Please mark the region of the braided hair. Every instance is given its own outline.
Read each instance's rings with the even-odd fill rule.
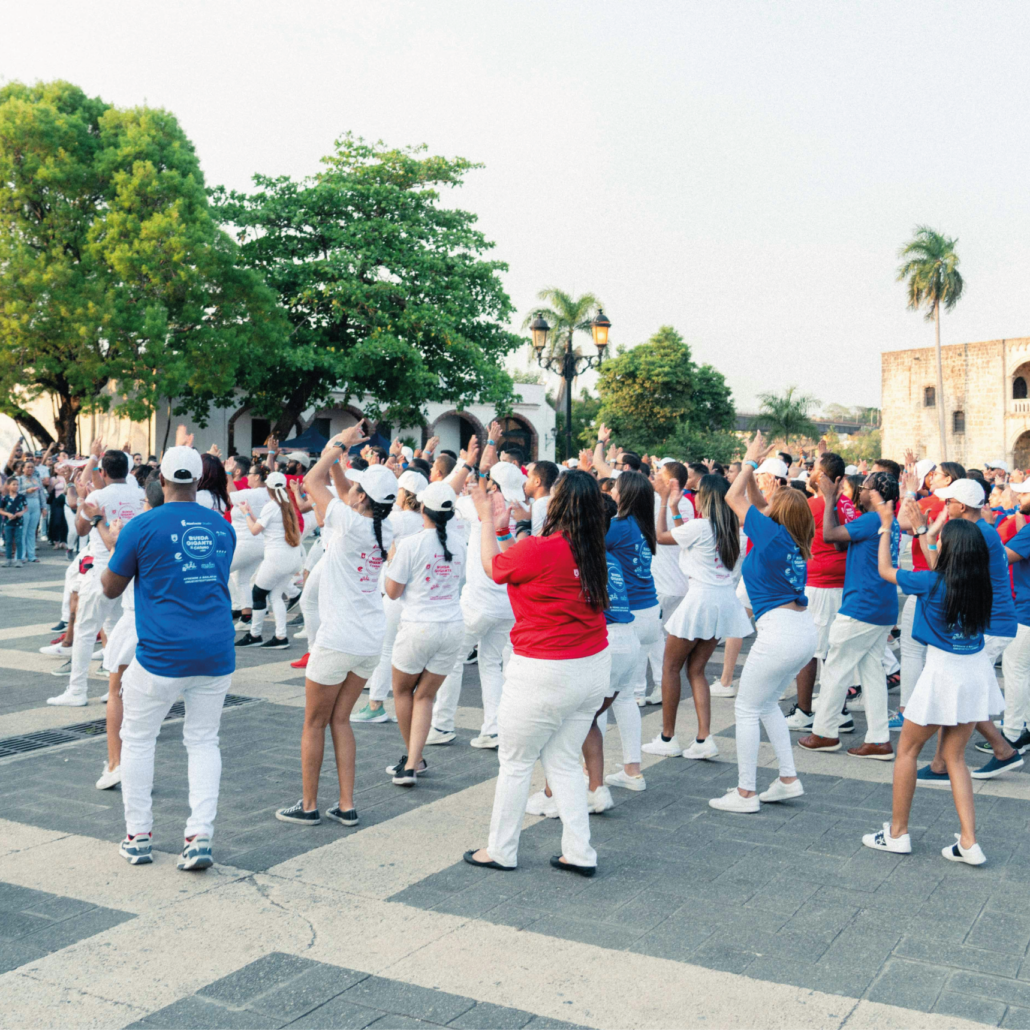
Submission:
[[[366,497],[369,502],[372,514],[374,535],[380,549],[385,555],[385,549],[383,545],[382,532],[382,523],[384,519],[388,518],[393,509],[393,502],[380,503],[375,501],[370,497],[366,493]]]
[[[443,550],[445,560],[448,564],[453,561],[453,556],[447,545],[447,523],[453,518],[454,510],[444,511],[431,509],[423,505],[422,513],[434,523],[439,541]]]

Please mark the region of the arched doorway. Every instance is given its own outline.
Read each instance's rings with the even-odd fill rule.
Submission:
[[[1013,462],[1014,466],[1024,470],[1030,468],[1030,431],[1024,431],[1017,439],[1013,448]]]
[[[433,436],[439,437],[439,449],[453,451],[457,454],[468,445],[469,440],[475,435],[478,439],[481,452],[486,443],[486,431],[481,422],[468,412],[451,410],[437,417],[424,432],[423,445]]]
[[[497,419],[501,425],[501,438],[497,442],[499,451],[504,450],[508,447],[518,447],[527,463],[536,461],[538,456],[538,440],[535,428],[525,419],[517,415]]]

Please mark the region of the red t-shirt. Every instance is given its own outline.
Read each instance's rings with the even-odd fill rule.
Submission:
[[[932,494],[919,500],[918,505],[925,517],[929,526],[933,523],[945,506],[945,501]],[[918,536],[913,535],[912,552],[913,571],[929,571],[929,566]]]
[[[515,625],[509,634],[515,654],[530,658],[566,660],[591,656],[604,650],[608,642],[604,612],[592,608],[584,598],[578,570],[569,543],[562,535],[556,533],[546,537],[527,537],[493,559],[493,581],[508,585],[508,595],[515,617]]]
[[[825,499],[820,495],[808,498],[808,504],[814,518],[815,532],[811,548],[812,556],[807,565],[807,585],[819,588],[843,588],[847,556],[847,551],[838,551],[834,545],[825,543],[823,536],[823,522],[825,511]],[[842,495],[837,499],[836,510],[839,525],[845,525],[856,518],[858,514],[853,503],[848,497]]]
[[[232,481],[233,489],[237,491],[248,489],[248,478],[245,476],[240,479]]]

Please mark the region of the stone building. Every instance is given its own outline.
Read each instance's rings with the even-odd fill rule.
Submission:
[[[969,467],[982,467],[985,462],[1002,459],[1022,468],[1030,468],[1030,338],[1013,338],[943,346],[942,354],[947,457]],[[882,454],[901,461],[908,449],[918,457],[939,458],[935,349],[927,348],[882,352]]]

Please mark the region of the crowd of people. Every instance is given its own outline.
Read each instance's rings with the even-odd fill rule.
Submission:
[[[426,749],[453,743],[465,664],[478,661],[484,719],[472,747],[497,751],[498,777],[488,840],[463,856],[472,865],[514,870],[525,813],[562,819],[562,847],[554,868],[589,876],[597,870],[589,819],[615,805],[611,790],[645,791],[641,753],[709,762],[720,755],[712,730],[712,697],[735,698],[737,785],[708,803],[719,812],[746,814],[805,796],[793,750],[836,753],[864,710],[866,737],[845,752],[854,759],[895,762],[892,817],[862,840],[869,848],[907,854],[909,814],[917,784],[950,781],[960,829],[942,857],[976,866],[987,860],[977,840],[971,778],[992,778],[1021,768],[1030,742],[1030,481],[998,460],[978,469],[913,456],[856,467],[822,447],[806,458],[776,451],[757,433],[738,463],[683,462],[628,452],[601,425],[596,446],[561,466],[505,447],[498,422],[462,450],[367,446],[369,427],[362,422],[331,439],[318,459],[271,444],[259,460],[198,452],[183,427],[159,463],[96,443],[81,465],[44,456],[41,469],[13,454],[0,508],[7,540],[15,519],[40,521],[59,495],[71,551],[58,638],[42,652],[64,658],[68,686],[50,705],[86,705],[90,660],[100,657],[107,672],[108,757],[96,787],[122,786],[127,832],[120,852],[133,865],[151,862],[151,793],[156,735],[175,698],[185,697],[191,809],[179,868],[209,867],[221,764],[218,742],[221,709],[240,648],[283,650],[303,638],[306,703],[301,741],[301,797],[274,812],[293,825],[357,824],[354,724],[397,724],[403,753],[385,771],[396,786],[411,790],[431,771]],[[320,809],[319,784],[328,727],[340,788],[332,806]],[[697,731],[684,748],[676,733],[684,679],[692,697]],[[609,710],[615,718],[622,754],[617,770],[604,776],[604,742]],[[758,785],[759,744],[763,727],[775,753],[777,777]],[[661,731],[644,744],[641,713],[661,704]],[[970,771],[964,754],[974,730],[987,761]],[[722,675],[709,682],[708,664],[723,643]],[[530,794],[537,760],[547,779],[543,790]],[[918,756],[935,735],[935,757],[920,768]],[[738,680],[736,666],[748,637],[753,637]],[[1004,697],[994,671],[1002,662]]]

